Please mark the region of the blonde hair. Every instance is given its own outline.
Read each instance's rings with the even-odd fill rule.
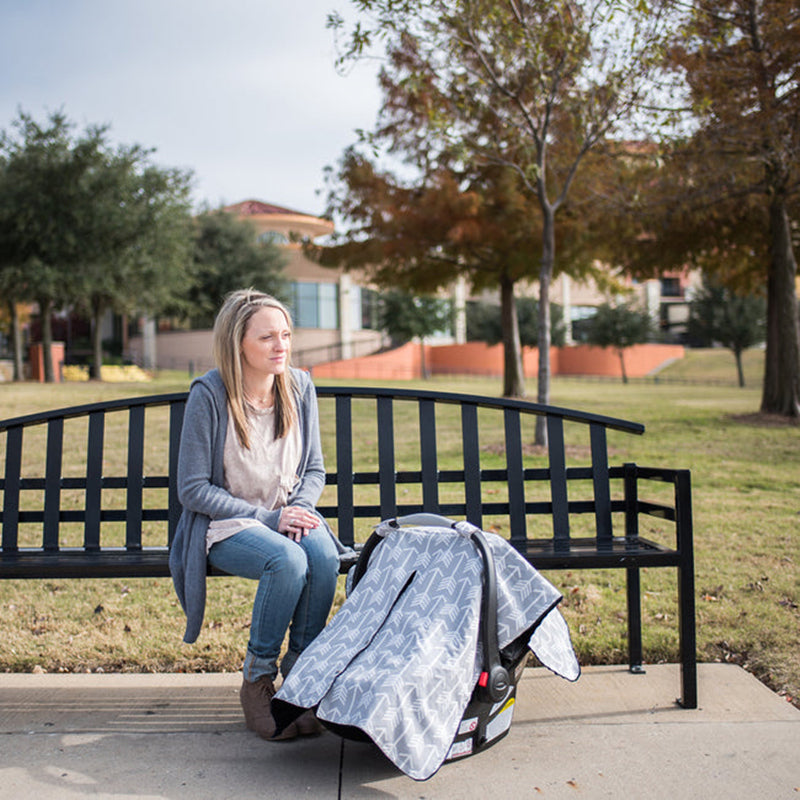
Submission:
[[[232,292],[227,295],[216,317],[213,330],[213,356],[227,392],[229,406],[237,435],[242,445],[249,449],[249,426],[245,405],[241,349],[241,344],[251,317],[261,308],[275,308],[283,312],[291,331],[292,323],[290,312],[282,303],[272,296],[251,288]],[[285,437],[297,420],[297,413],[294,398],[294,382],[287,360],[287,369],[282,373],[275,375],[274,389],[275,427],[275,438]]]

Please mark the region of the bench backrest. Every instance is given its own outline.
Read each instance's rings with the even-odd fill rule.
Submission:
[[[624,511],[624,500],[612,498],[611,480],[624,478],[624,468],[608,466],[607,430],[639,434],[645,429],[638,423],[518,400],[404,389],[321,386],[317,388],[328,485],[318,507],[346,545],[364,539],[378,520],[423,511],[469,520],[480,527],[494,528],[518,544],[529,538],[530,516],[537,516],[536,535],[568,543],[575,514],[590,518],[592,535],[611,541],[613,511]],[[2,520],[0,577],[14,577],[2,564],[2,556],[35,551],[55,554],[76,549],[89,553],[118,547],[127,551],[166,551],[181,512],[176,489],[176,469],[186,392],[103,402],[0,421]],[[540,416],[546,420],[549,445],[545,453],[533,447],[535,423]],[[537,522],[549,518],[549,527]]]

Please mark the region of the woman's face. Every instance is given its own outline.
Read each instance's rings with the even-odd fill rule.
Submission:
[[[280,309],[271,307],[262,307],[253,314],[248,321],[241,344],[242,365],[244,373],[258,378],[283,373],[288,365],[291,345],[291,330],[287,318]]]

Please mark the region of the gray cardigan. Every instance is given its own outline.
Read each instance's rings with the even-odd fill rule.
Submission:
[[[193,382],[186,405],[181,437],[177,481],[178,496],[183,509],[170,550],[169,565],[175,588],[187,619],[184,641],[190,643],[196,641],[201,629],[205,610],[207,565],[206,532],[211,519],[253,518],[276,531],[281,509],[269,510],[253,505],[232,495],[224,489],[223,454],[228,422],[227,394],[219,372],[215,368]],[[297,473],[300,479],[287,502],[313,510],[325,485],[325,472],[320,442],[318,409],[315,389],[307,372],[291,369],[297,389],[295,396],[301,433],[302,451]],[[341,552],[346,550],[331,534]]]

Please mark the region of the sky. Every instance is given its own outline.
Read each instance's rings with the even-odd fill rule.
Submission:
[[[0,0],[0,128],[10,134],[21,109],[43,124],[53,111],[61,111],[82,131],[89,125],[108,124],[111,142],[153,148],[152,160],[160,165],[193,171],[193,198],[197,208],[255,199],[312,214],[321,214],[325,209],[324,167],[335,166],[345,148],[356,141],[356,130],[373,128],[380,102],[376,63],[358,64],[344,76],[336,72],[334,34],[325,28],[328,11],[348,11],[346,0]]]

